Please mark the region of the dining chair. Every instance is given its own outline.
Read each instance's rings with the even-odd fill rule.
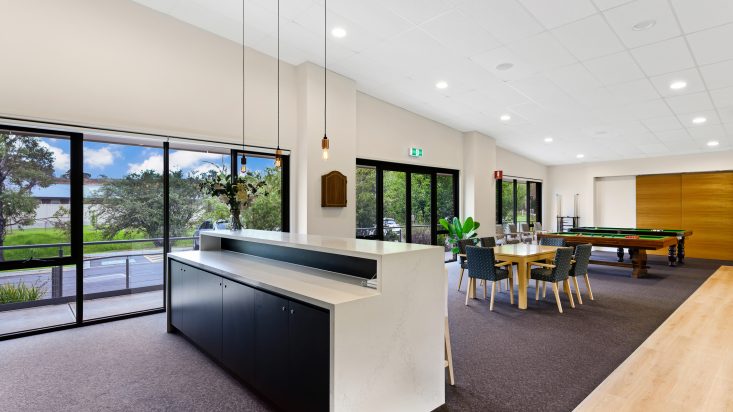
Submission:
[[[459,255],[460,270],[458,286],[458,290],[460,291],[462,280],[464,275],[464,271],[468,268],[467,263],[466,251],[466,247],[469,245],[473,246],[475,243],[475,239],[464,239],[458,241]]]
[[[521,242],[517,232],[516,225],[512,223],[508,223],[510,224],[506,224],[504,232],[505,237],[507,245],[508,244],[517,244]]]
[[[475,288],[477,278],[485,280],[484,287],[484,299],[486,298],[488,282],[492,282],[489,311],[493,311],[496,283],[504,279],[509,279],[510,285],[510,304],[514,305],[513,292],[513,274],[511,262],[507,262],[497,263],[495,258],[494,249],[471,246],[466,247],[468,266],[468,271],[469,281],[466,299],[466,306],[468,303],[471,288]]]
[[[484,238],[480,238],[480,243],[481,247],[489,248],[493,248],[497,245],[495,237],[482,237]]]
[[[522,243],[531,243],[533,239],[533,235],[531,231],[530,232],[529,224],[527,223],[520,223],[519,225],[519,229],[518,234],[519,238]]]
[[[551,283],[559,312],[563,313],[562,305],[560,300],[558,284],[562,282],[572,308],[575,308],[573,297],[570,290],[569,275],[573,251],[572,247],[561,247],[556,250],[555,257],[552,264],[541,262],[529,262],[530,272],[530,277],[535,280],[535,301],[539,300],[539,290],[540,282],[547,282]],[[533,269],[532,266],[538,266]]]
[[[577,297],[579,304],[583,304],[581,295],[577,279],[578,276],[584,276],[589,298],[590,300],[594,300],[592,291],[588,275],[588,266],[592,249],[592,244],[580,244],[575,247],[575,253],[572,265],[569,274],[570,277],[572,277],[576,292]]]
[[[540,222],[535,222],[534,224],[533,231],[533,235],[535,240],[537,240],[537,234],[542,233],[547,233],[547,231],[545,230],[543,230],[542,223]]]
[[[502,224],[496,224],[495,226],[495,230],[496,242],[498,245],[502,244],[506,244],[506,237],[504,233],[504,229]]]
[[[539,241],[540,246],[541,245],[550,246],[554,246],[563,247],[567,246],[566,239],[558,237],[542,237]]]

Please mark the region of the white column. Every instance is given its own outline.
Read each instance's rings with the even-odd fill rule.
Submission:
[[[463,156],[464,160],[462,182],[463,199],[461,208],[463,212],[460,218],[464,219],[469,216],[480,222],[482,226],[479,230],[480,235],[493,235],[495,231],[495,206],[496,192],[493,172],[496,168],[496,143],[494,139],[477,132],[468,132],[463,134]]]

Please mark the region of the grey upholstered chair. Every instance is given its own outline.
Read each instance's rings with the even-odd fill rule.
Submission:
[[[504,229],[502,224],[496,224],[495,227],[495,231],[496,241],[497,245],[506,244],[506,239],[504,233]]]
[[[467,264],[466,251],[466,247],[470,245],[472,246],[476,244],[476,239],[474,238],[472,239],[466,239],[458,241],[459,255],[458,257],[460,265],[460,272],[458,286],[458,290],[460,291],[462,280],[464,275],[464,271],[468,268]]]
[[[568,244],[566,244],[566,239],[558,237],[542,237],[539,241],[539,245],[552,246],[564,247]]]
[[[519,238],[522,243],[531,243],[533,239],[533,236],[531,231],[530,230],[528,223],[520,223],[519,226],[519,230],[518,234]]]
[[[553,290],[559,312],[563,313],[562,307],[559,295],[558,283],[562,282],[572,308],[575,308],[573,297],[570,291],[569,274],[571,267],[573,248],[569,247],[562,247],[557,249],[555,257],[552,264],[548,264],[543,262],[529,262],[530,267],[539,266],[535,268],[531,268],[530,273],[531,279],[535,279],[535,284],[536,294],[535,299],[539,301],[539,290],[540,282],[548,282],[552,283]]]
[[[541,233],[545,233],[548,231],[544,230],[543,231],[542,223],[540,222],[535,222],[533,228],[533,235],[535,240],[537,240],[537,234]]]
[[[480,238],[480,243],[481,247],[490,248],[492,248],[496,246],[496,241],[495,237],[482,237],[484,238]]]
[[[471,290],[475,289],[476,283],[476,279],[480,279],[484,280],[484,300],[486,297],[486,290],[488,281],[492,283],[490,299],[490,311],[493,311],[495,288],[497,282],[504,279],[509,279],[510,285],[510,303],[514,305],[513,292],[513,279],[512,266],[510,262],[497,263],[495,257],[493,248],[487,248],[468,246],[466,248],[468,261],[469,281],[466,298],[466,304],[467,306]]]
[[[577,297],[579,304],[583,304],[577,279],[578,276],[584,276],[589,298],[590,300],[594,300],[592,291],[587,271],[592,249],[592,244],[580,244],[575,247],[574,261],[568,276],[572,277],[576,292]]]
[[[504,233],[507,245],[508,244],[516,244],[520,243],[520,239],[517,232],[516,227],[516,225],[512,223],[508,224],[506,224],[504,229]]]

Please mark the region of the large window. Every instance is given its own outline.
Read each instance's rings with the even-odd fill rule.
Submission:
[[[167,251],[198,250],[202,231],[228,229],[231,217],[227,207],[217,199],[204,195],[200,183],[212,173],[237,174],[242,152],[223,145],[197,143],[183,139],[165,142],[160,137],[89,135],[12,127],[0,127],[0,339],[62,327],[77,326],[119,316],[160,310],[164,308],[165,260]],[[289,226],[288,157],[283,155],[281,167],[276,167],[274,154],[245,152],[248,160],[247,178],[262,188],[240,216],[247,228],[287,231]]]
[[[441,245],[445,245],[446,233],[438,224],[438,218],[450,218],[457,216],[458,204],[458,171],[358,159],[357,163],[356,178],[356,237],[389,241]],[[453,258],[449,252],[446,258]]]
[[[499,182],[497,180],[496,191],[497,200],[496,219],[496,224],[502,224],[513,223],[517,224],[522,223],[528,223],[531,228],[537,222],[541,222],[541,194],[542,186],[541,182],[521,179],[506,179]]]

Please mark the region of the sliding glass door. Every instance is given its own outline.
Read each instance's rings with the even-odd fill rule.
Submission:
[[[496,224],[504,224],[513,223],[518,225],[521,223],[527,223],[531,229],[537,221],[541,223],[541,212],[542,204],[541,200],[542,186],[542,182],[514,178],[516,179],[507,179],[497,182],[496,189],[497,202],[496,219]]]
[[[357,163],[356,178],[356,237],[398,242],[440,245],[445,245],[446,233],[438,223],[438,219],[443,218],[451,219],[458,214],[458,171],[359,159]],[[453,255],[447,254],[448,259]]]

